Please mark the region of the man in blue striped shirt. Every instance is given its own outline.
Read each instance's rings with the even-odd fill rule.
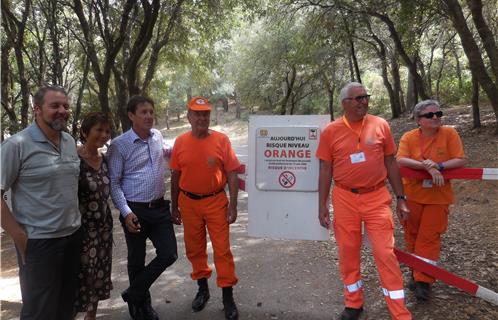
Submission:
[[[130,285],[122,294],[123,300],[127,302],[132,320],[154,320],[159,319],[157,314],[151,305],[151,300],[149,288],[167,267],[174,263],[177,258],[177,246],[169,208],[169,201],[164,200],[165,188],[165,177],[168,166],[166,158],[166,150],[161,133],[157,129],[153,129],[154,119],[154,103],[151,99],[141,96],[132,96],[129,101],[127,107],[128,115],[132,123],[132,128],[112,141],[108,151],[108,155],[111,183],[111,195],[115,206],[120,212],[120,220],[122,224],[128,248],[128,272]],[[146,238],[150,239],[156,250],[157,256],[145,267],[146,246]]]

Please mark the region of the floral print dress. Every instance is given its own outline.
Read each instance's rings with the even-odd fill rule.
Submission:
[[[81,215],[83,235],[83,247],[81,255],[81,265],[79,275],[79,287],[78,296],[75,303],[75,311],[80,312],[92,311],[93,304],[101,300],[108,299],[113,286],[111,280],[112,256],[112,248],[113,242],[112,233],[113,221],[110,208],[108,205],[110,190],[110,182],[107,162],[104,158],[98,171],[81,159],[80,170],[78,195],[79,197],[79,207]]]

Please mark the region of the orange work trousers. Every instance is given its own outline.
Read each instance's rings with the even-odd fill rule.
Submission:
[[[445,204],[422,204],[408,200],[407,204],[410,210],[410,215],[408,220],[403,223],[405,238],[405,247],[407,251],[414,254],[425,261],[436,266],[440,256],[440,239],[442,234],[446,231],[448,223],[449,205]],[[435,278],[414,269],[413,274],[414,280],[429,283],[433,283]]]
[[[222,288],[234,286],[238,281],[235,272],[234,260],[230,249],[229,234],[229,225],[227,219],[227,210],[228,200],[224,191],[214,196],[196,200],[189,198],[180,191],[179,200],[179,207],[184,227],[184,239],[187,257],[191,263],[193,270],[190,277],[194,280],[211,277],[212,271],[208,264],[206,230],[206,226],[212,244],[214,256],[214,262],[217,273],[217,286]]]
[[[362,221],[364,224],[371,243],[374,257],[386,302],[392,319],[401,320],[407,320],[412,319],[411,314],[405,306],[404,297],[403,281],[399,265],[393,250],[394,244],[392,211],[390,207],[392,199],[386,187],[365,194],[356,194],[340,188],[334,187],[332,193],[332,197],[334,216],[333,223],[335,236],[339,251],[339,265],[344,287],[345,307],[360,308],[364,303],[360,270],[360,254],[362,239]]]

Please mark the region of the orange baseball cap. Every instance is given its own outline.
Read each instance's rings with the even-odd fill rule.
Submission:
[[[209,111],[211,110],[211,106],[206,98],[199,96],[195,97],[194,97],[188,102],[187,106],[189,110],[190,109],[196,111]]]

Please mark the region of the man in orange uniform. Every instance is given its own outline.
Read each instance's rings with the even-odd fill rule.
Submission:
[[[404,134],[401,139],[397,156],[398,165],[426,171],[431,175],[432,179],[423,180],[411,179],[402,179],[408,199],[407,204],[411,212],[410,217],[403,225],[405,230],[405,246],[407,251],[416,255],[427,262],[436,265],[440,254],[440,237],[446,230],[448,222],[449,206],[454,200],[451,183],[443,178],[441,170],[463,167],[466,163],[462,142],[456,130],[448,126],[442,126],[441,121],[442,113],[438,100],[427,100],[419,102],[414,108],[413,116],[419,127]],[[408,287],[414,291],[417,300],[430,300],[430,286],[436,280],[432,277],[414,269],[412,281]]]
[[[400,220],[407,219],[409,212],[406,203],[398,167],[394,156],[396,148],[389,126],[384,119],[367,114],[368,108],[369,96],[361,83],[352,82],[342,88],[340,97],[344,111],[344,116],[328,125],[322,133],[316,154],[320,161],[319,190],[319,219],[322,226],[329,229],[331,225],[328,200],[332,177],[335,185],[332,191],[332,198],[334,213],[333,227],[339,251],[339,266],[344,286],[345,308],[340,317],[341,320],[358,320],[362,312],[364,302],[360,269],[361,231],[363,222],[367,231],[372,247],[384,294],[392,319],[403,320],[412,318],[404,303],[404,292],[401,272],[394,252],[393,221],[391,207],[391,196],[384,181],[387,177],[397,197],[397,212]]]
[[[237,215],[238,180],[236,170],[240,165],[227,136],[219,132],[209,129],[211,107],[207,99],[200,97],[193,97],[188,104],[188,112],[187,116],[192,130],[178,137],[173,148],[170,164],[172,170],[171,187],[172,214],[173,222],[179,224],[184,223],[184,238],[187,256],[193,267],[192,279],[197,280],[199,287],[198,292],[192,303],[192,309],[197,312],[203,309],[210,297],[207,280],[211,275],[212,271],[207,262],[206,226],[212,243],[214,255],[214,261],[217,273],[217,285],[222,288],[223,300],[226,319],[238,319],[238,311],[234,301],[232,288],[238,280],[235,274],[234,260],[230,249],[229,236],[229,224],[235,222]],[[228,202],[224,188],[228,181],[230,198]]]

